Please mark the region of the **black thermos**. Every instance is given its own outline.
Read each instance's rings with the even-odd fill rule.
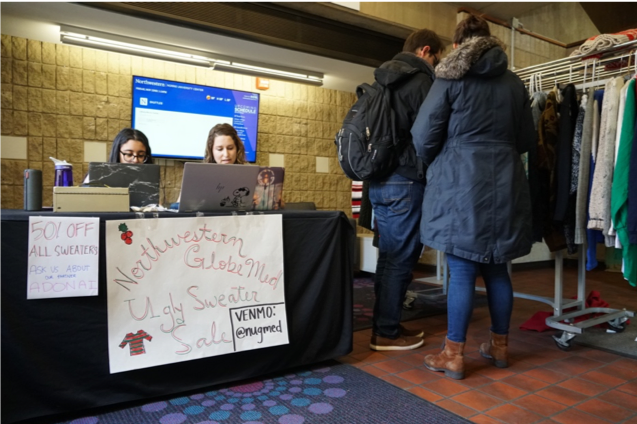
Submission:
[[[42,171],[34,169],[26,169],[24,172],[24,210],[30,211],[41,210],[42,208]]]

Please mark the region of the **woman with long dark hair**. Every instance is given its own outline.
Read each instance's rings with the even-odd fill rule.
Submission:
[[[148,139],[145,134],[138,130],[130,128],[123,128],[114,139],[109,157],[109,163],[153,163],[151,150]]]

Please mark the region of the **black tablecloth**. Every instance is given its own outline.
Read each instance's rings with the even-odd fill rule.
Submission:
[[[27,212],[19,210],[2,210],[1,234],[2,246],[1,268],[2,390],[2,423],[9,423],[27,419],[185,392],[334,358],[349,353],[352,347],[352,259],[349,247],[355,232],[343,212],[317,211],[282,211],[283,225],[285,292],[290,344],[242,352],[114,374],[109,374],[108,352],[105,244],[105,221],[112,219],[130,219],[133,213],[66,213],[62,216],[100,216],[99,296],[32,300],[26,300],[28,233],[28,215],[61,216],[50,212]],[[190,217],[196,214],[158,213],[159,218]]]

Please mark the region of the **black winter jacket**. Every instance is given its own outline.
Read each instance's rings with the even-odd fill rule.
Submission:
[[[501,42],[495,37],[481,37],[468,40],[446,57],[436,69],[436,79],[412,129],[413,141],[419,155],[428,167],[421,225],[421,241],[432,248],[470,260],[485,263],[503,263],[529,253],[532,245],[531,230],[531,210],[529,188],[520,154],[529,150],[536,140],[528,93],[519,77],[507,69],[508,63]]]
[[[415,120],[421,105],[429,92],[435,78],[433,68],[426,62],[414,54],[405,52],[401,52],[391,60],[381,65],[374,73],[376,81],[390,89],[391,93],[392,106],[396,115],[397,136],[407,141],[400,157],[400,165],[394,172],[406,178],[425,183],[425,169],[422,162],[417,156],[412,141],[411,128]]]

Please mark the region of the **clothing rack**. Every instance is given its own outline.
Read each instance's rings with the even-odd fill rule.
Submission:
[[[593,86],[603,85],[611,78],[625,74],[637,72],[637,40],[634,40],[606,48],[606,49],[588,53],[583,55],[567,57],[542,64],[531,66],[514,71],[525,83],[531,93],[538,91],[547,91],[559,84],[575,84],[577,89],[583,89]]]
[[[637,71],[637,39],[578,56],[573,56],[517,70],[516,74],[526,83],[531,94],[538,91],[547,91],[560,84],[574,84],[576,88],[581,90],[591,87],[603,86],[612,78],[630,73],[634,75]],[[622,332],[628,317],[634,317],[633,311],[594,307],[586,308],[586,281],[585,277],[586,251],[586,244],[581,244],[578,251],[577,299],[563,299],[563,251],[555,252],[555,290],[553,299],[514,293],[514,297],[521,297],[547,303],[553,307],[553,316],[546,318],[546,325],[562,331],[561,335],[554,335],[553,338],[560,349],[568,349],[573,338],[587,328],[606,322],[612,331]],[[588,314],[593,317],[574,323],[576,319]],[[577,308],[574,312],[563,312],[570,308]]]
[[[627,318],[636,316],[633,311],[596,307],[586,308],[586,295],[585,266],[586,244],[579,245],[578,256],[577,298],[573,299],[564,298],[563,250],[555,252],[555,293],[553,298],[518,292],[513,292],[513,297],[537,301],[550,305],[553,310],[553,316],[546,318],[546,325],[554,329],[563,330],[561,334],[552,336],[558,347],[563,350],[568,350],[575,336],[583,333],[584,329],[603,323],[607,323],[613,332],[623,332]],[[437,250],[437,272],[435,277],[426,277],[413,280],[417,282],[438,286],[430,289],[408,292],[405,303],[406,308],[417,296],[429,299],[446,296],[449,279],[448,269],[445,254]],[[599,316],[580,321],[574,322],[578,317],[591,314],[605,314]],[[487,292],[484,287],[475,287],[477,292]],[[569,308],[577,308],[577,310],[565,313]],[[512,275],[511,265],[509,261],[509,274]]]
[[[630,73],[637,74],[637,39],[583,55],[569,57],[514,71],[527,85],[531,94],[537,91],[547,91],[560,84],[574,84],[578,90],[603,85],[611,78]],[[578,250],[577,299],[564,299],[563,250],[555,252],[555,289],[553,298],[514,292],[514,297],[542,302],[551,305],[554,315],[546,319],[546,325],[554,329],[563,330],[561,334],[552,336],[558,347],[563,350],[569,349],[572,340],[585,329],[606,322],[611,330],[617,332],[623,331],[628,318],[636,316],[633,311],[594,307],[586,308],[586,281],[585,277],[586,251],[586,244],[581,244]],[[421,296],[428,298],[446,296],[449,277],[445,254],[437,251],[437,271],[435,277],[421,278],[414,281],[431,284],[439,287],[415,292],[411,292],[411,296]],[[594,317],[577,322],[574,320],[587,314]],[[576,308],[575,312],[564,312],[569,308]],[[404,306],[407,307],[410,294],[409,292]],[[487,291],[483,288],[477,287],[476,291]],[[508,262],[509,274],[511,274],[511,264]]]

